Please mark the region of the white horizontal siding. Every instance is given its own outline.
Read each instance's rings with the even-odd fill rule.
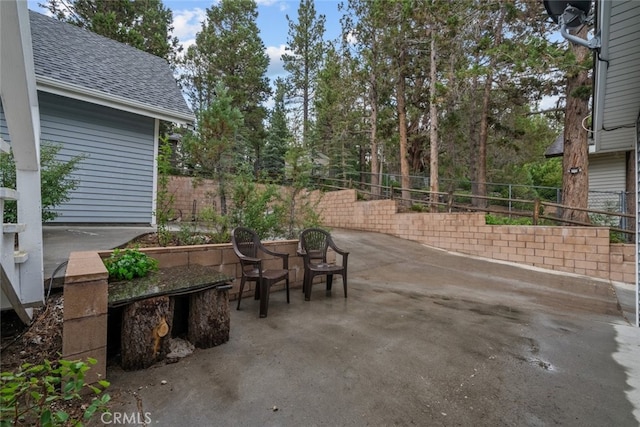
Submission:
[[[612,208],[619,209],[622,201],[621,196],[625,191],[626,181],[626,156],[623,151],[622,153],[613,153],[598,155],[593,155],[589,157],[589,208],[599,210],[608,210]]]
[[[626,157],[625,153],[610,153],[601,155],[593,155],[589,157],[589,191],[625,191],[626,173]]]
[[[86,155],[72,177],[80,182],[68,202],[56,208],[59,217],[53,221],[59,223],[123,223],[150,224],[152,220],[154,148],[154,119],[41,92],[39,96],[42,130],[41,140],[62,144],[63,148],[59,154],[59,159],[65,161],[79,155]]]
[[[635,135],[634,122],[640,107],[640,87],[637,83],[640,79],[640,45],[639,41],[640,27],[640,8],[637,1],[615,1],[610,3],[610,18],[608,27],[603,29],[606,39],[605,48],[600,59],[606,61],[606,68],[601,67],[600,72],[606,74],[606,86],[600,90],[606,91],[597,95],[605,98],[602,107],[602,123],[598,125],[595,136],[597,152],[629,151],[634,149],[636,140]],[[604,66],[605,62],[600,62],[600,66]]]

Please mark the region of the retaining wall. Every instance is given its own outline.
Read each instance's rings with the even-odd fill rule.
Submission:
[[[501,225],[486,225],[484,213],[398,213],[397,200],[357,201],[355,189],[323,193],[318,206],[324,226],[379,232],[422,243],[434,247],[456,252],[493,259],[512,262],[620,282],[635,284],[635,244],[610,244],[608,227],[517,226]]]

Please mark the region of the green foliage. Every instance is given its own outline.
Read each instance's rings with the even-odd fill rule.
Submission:
[[[486,224],[489,225],[532,225],[532,219],[525,217],[512,217],[495,215],[491,214],[487,214],[485,217]]]
[[[86,29],[93,32],[166,59],[171,60],[179,50],[177,37],[171,37],[173,15],[170,9],[166,9],[161,0],[48,0],[44,5],[54,17],[60,20]]]
[[[554,202],[557,202],[557,189],[562,187],[562,158],[553,158],[543,161],[525,164],[524,167],[530,177],[532,185],[539,187],[550,187],[548,188],[542,188],[538,189],[538,195],[541,199]]]
[[[237,175],[233,183],[232,196],[232,205],[229,211],[229,219],[231,227],[241,226],[252,228],[262,238],[273,238],[282,235],[282,227],[283,209],[282,205],[278,202],[279,196],[277,187],[273,185],[262,185],[258,186],[253,180],[250,174],[246,172]]]
[[[128,248],[123,250],[115,248],[110,257],[104,260],[110,278],[116,280],[130,280],[136,277],[145,277],[150,271],[158,269],[158,261],[137,249]]]
[[[180,67],[183,72],[181,80],[197,116],[208,107],[219,94],[216,85],[221,84],[232,98],[231,107],[238,109],[244,119],[244,125],[240,127],[234,140],[234,148],[239,156],[248,162],[259,164],[261,154],[264,147],[266,134],[265,129],[266,109],[264,105],[271,93],[269,81],[266,76],[269,60],[256,23],[258,13],[256,2],[252,0],[220,0],[208,8],[206,18],[202,23],[202,29],[196,36],[195,44],[188,48]]]
[[[168,189],[169,179],[170,181],[172,148],[167,138],[165,137],[160,140],[159,152],[157,161],[158,167],[158,184],[156,204],[156,212],[157,230],[159,242],[162,246],[166,246],[169,241],[168,223],[173,214],[173,206],[174,198]]]
[[[74,157],[67,161],[58,160],[58,155],[63,145],[46,142],[42,142],[40,151],[42,214],[42,222],[48,222],[59,216],[53,209],[70,199],[69,193],[77,188],[80,182],[69,177],[77,169],[79,163],[86,157],[81,155]],[[12,154],[0,153],[0,185],[9,188],[16,188],[16,167]],[[4,208],[4,223],[18,223],[16,201],[6,201]]]
[[[224,86],[219,82],[214,89],[215,94],[205,107],[197,112],[198,119],[196,132],[185,135],[182,142],[182,146],[187,163],[198,174],[206,176],[214,176],[220,179],[223,174],[230,169],[233,164],[233,148],[237,133],[243,123],[243,116],[239,109],[233,106],[233,99]]]
[[[109,386],[109,382],[102,380],[93,385],[86,384],[84,380],[86,372],[98,361],[89,357],[86,362],[78,361],[59,360],[56,364],[46,360],[41,364],[24,364],[14,372],[1,372],[0,377],[0,397],[1,401],[0,414],[0,426],[23,425],[35,425],[44,427],[65,426],[69,425],[82,426],[82,422],[89,422],[96,412],[105,411],[111,396],[103,391]],[[86,388],[96,395],[84,410],[82,419],[76,420],[63,410],[54,410],[57,403],[82,402],[81,392]]]
[[[324,37],[326,16],[316,14],[314,0],[301,0],[299,4],[297,22],[295,22],[286,14],[289,28],[287,42],[287,53],[282,55],[283,67],[289,74],[287,78],[290,90],[290,99],[298,100],[298,110],[302,112],[302,144],[308,148],[308,140],[310,133],[310,127],[311,109],[313,105],[313,95],[316,91],[318,71],[322,64],[325,47]]]
[[[285,156],[286,168],[286,174],[288,185],[285,189],[285,193],[283,203],[286,214],[283,219],[285,221],[285,237],[292,238],[297,235],[302,229],[319,225],[320,220],[319,215],[316,210],[317,205],[320,200],[312,201],[309,193],[307,189],[310,185],[310,181],[313,165],[311,162],[307,151],[301,147],[291,147]]]
[[[229,220],[228,216],[224,216],[217,213],[216,210],[210,207],[207,207],[200,210],[196,221],[188,223],[182,223],[177,234],[177,245],[194,245],[205,244],[226,243],[230,241]]]
[[[284,179],[285,155],[292,137],[287,125],[287,113],[284,99],[286,87],[283,78],[277,78],[275,82],[276,86],[276,90],[274,98],[274,107],[270,115],[269,121],[268,136],[262,161],[260,168],[262,175],[267,177],[275,182],[280,182]]]

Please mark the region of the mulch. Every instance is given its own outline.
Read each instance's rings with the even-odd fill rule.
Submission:
[[[53,361],[58,360],[62,351],[63,295],[59,293],[50,295],[45,305],[35,310],[31,325],[25,326],[13,311],[2,312],[1,351],[0,366],[3,371],[11,371],[26,363],[39,364],[46,360]]]

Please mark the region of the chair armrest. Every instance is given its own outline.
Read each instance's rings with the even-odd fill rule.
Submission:
[[[260,250],[269,255],[271,255],[277,257],[282,258],[283,262],[283,267],[284,269],[288,269],[288,261],[289,255],[288,253],[278,252],[269,249],[261,243],[259,247],[261,249]]]
[[[339,254],[343,256],[348,256],[349,252],[341,249],[334,243],[332,239],[328,239],[327,241],[330,247]]]
[[[239,256],[239,258],[242,263],[257,264],[261,263],[261,259],[259,258],[254,258],[242,256]]]

